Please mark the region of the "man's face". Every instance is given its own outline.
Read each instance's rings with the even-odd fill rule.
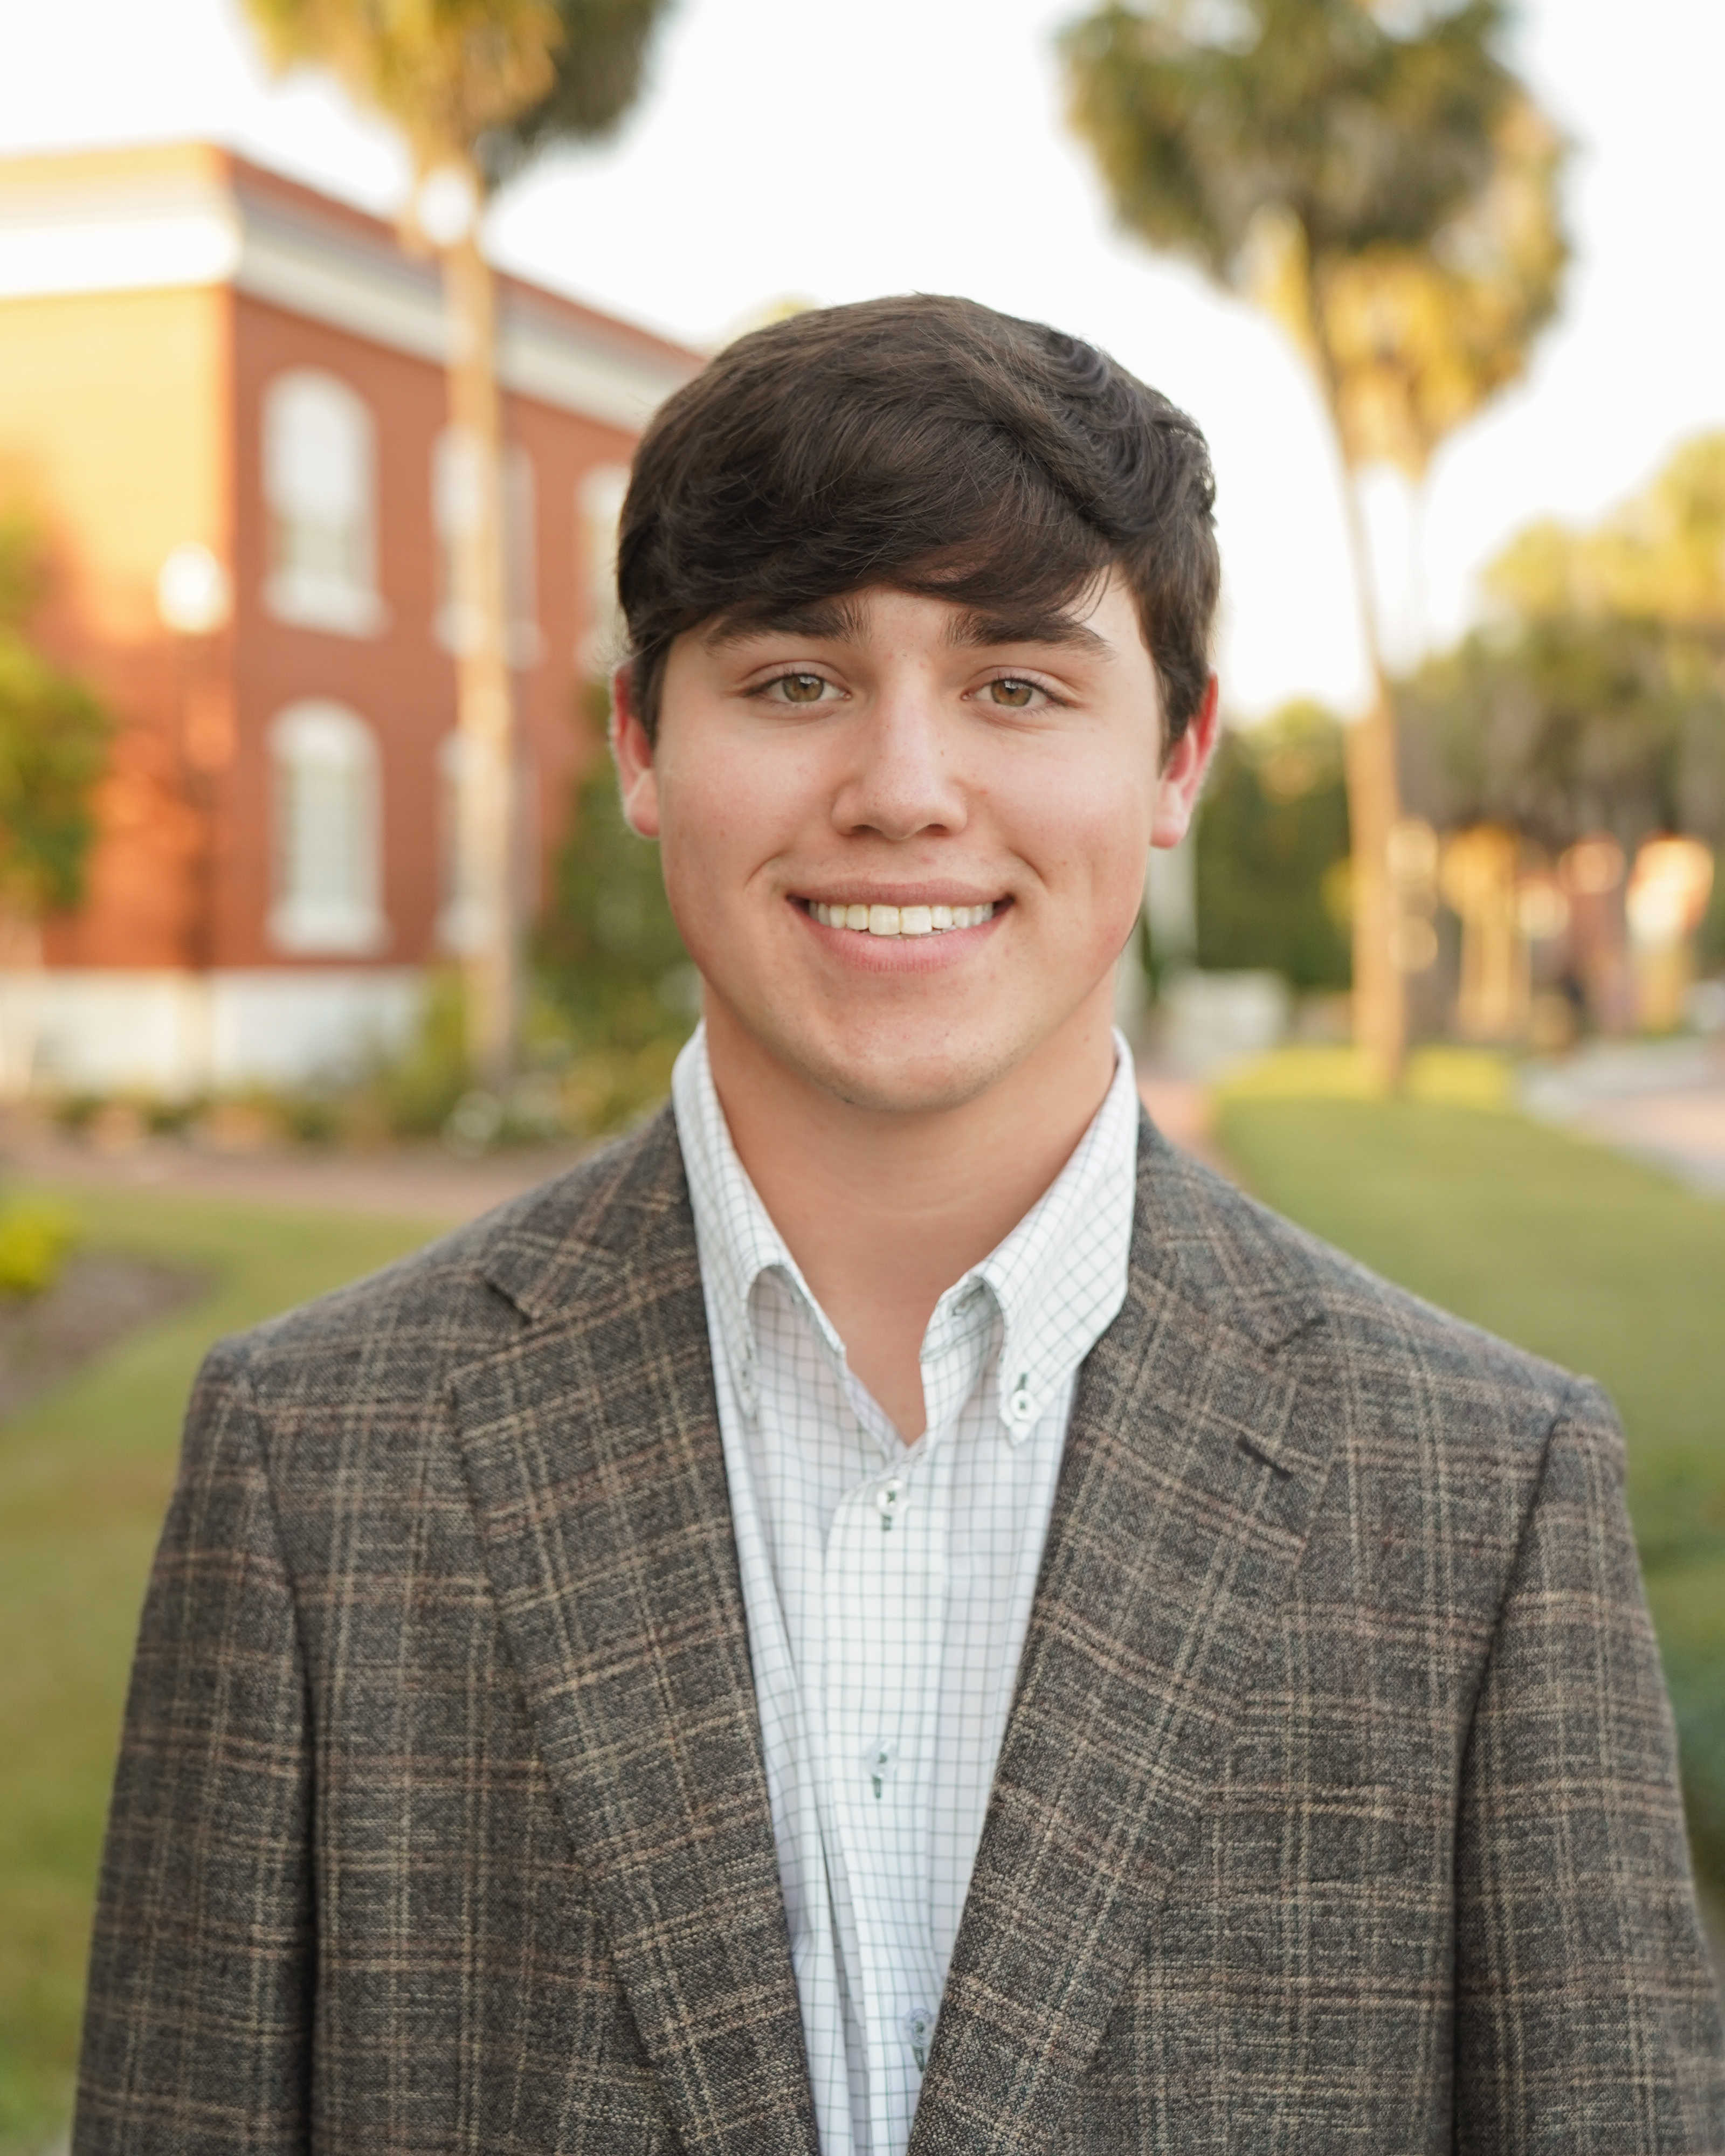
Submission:
[[[665,665],[656,743],[650,751],[621,683],[614,737],[630,822],[660,841],[670,905],[706,987],[710,1034],[737,1027],[792,1075],[840,1100],[877,1111],[926,1111],[962,1104],[1106,1007],[1114,964],[1137,919],[1148,845],[1174,844],[1184,830],[1214,730],[1214,701],[1162,768],[1157,678],[1127,588],[1117,577],[1071,612],[1029,624],[995,621],[944,601],[878,587],[746,629],[711,623],[680,638]]]

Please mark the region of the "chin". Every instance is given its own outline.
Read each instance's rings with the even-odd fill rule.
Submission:
[[[936,1042],[873,1040],[863,1045],[833,1040],[802,1045],[785,1058],[819,1088],[851,1106],[885,1114],[934,1114],[963,1106],[984,1092],[1024,1057],[999,1040],[953,1040],[949,1037]]]

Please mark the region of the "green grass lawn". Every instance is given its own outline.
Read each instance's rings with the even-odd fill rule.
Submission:
[[[1697,1857],[1717,1888],[1725,1885],[1725,1202],[1693,1194],[1652,1168],[1492,1106],[1416,1097],[1394,1101],[1300,1096],[1298,1061],[1286,1060],[1275,1083],[1246,1081],[1219,1097],[1218,1138],[1254,1194],[1394,1281],[1507,1339],[1602,1381],[1615,1397],[1630,1437],[1629,1496],[1679,1722]]]
[[[187,1269],[207,1283],[203,1292],[163,1318],[120,1339],[64,1383],[0,1425],[0,2150],[33,2149],[65,2121],[74,2059],[91,1897],[130,1656],[145,1577],[172,1478],[182,1404],[201,1355],[214,1338],[376,1268],[424,1242],[441,1224],[187,1199],[158,1194],[55,1193],[80,1221],[88,1245]]]

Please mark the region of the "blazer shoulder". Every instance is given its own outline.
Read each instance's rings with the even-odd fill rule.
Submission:
[[[344,1363],[388,1362],[398,1386],[435,1391],[453,1370],[506,1346],[528,1324],[568,1304],[638,1257],[666,1217],[687,1209],[686,1190],[673,1121],[666,1109],[627,1137],[606,1146],[577,1165],[382,1269],[223,1341],[214,1352],[213,1365],[249,1383],[261,1402],[280,1391],[303,1396],[307,1372],[321,1373],[325,1384]]]
[[[1212,1307],[1224,1303],[1262,1347],[1272,1351],[1320,1326],[1346,1373],[1384,1397],[1417,1389],[1440,1405],[1490,1396],[1511,1423],[1544,1433],[1558,1417],[1571,1415],[1616,1427],[1613,1410],[1598,1384],[1520,1348],[1398,1286],[1252,1198],[1209,1167],[1173,1151],[1153,1129],[1140,1175],[1139,1221],[1155,1236],[1156,1223],[1144,1216],[1162,1204],[1173,1224],[1164,1230],[1183,1286]]]

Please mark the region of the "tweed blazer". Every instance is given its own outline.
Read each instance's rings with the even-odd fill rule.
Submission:
[[[1019,1680],[915,2124],[911,2156],[1017,2152],[1698,2152],[1725,2149],[1719,2020],[1688,1874],[1669,1718],[1622,1501],[1623,1440],[1602,1394],[1385,1286],[1176,1152],[1144,1126],[1127,1301],[1083,1368]],[[817,2156],[686,1187],[668,1114],[619,1147],[392,1270],[217,1348],[202,1373],[142,1625],[100,1889],[74,2148],[79,2154],[409,2156]]]

